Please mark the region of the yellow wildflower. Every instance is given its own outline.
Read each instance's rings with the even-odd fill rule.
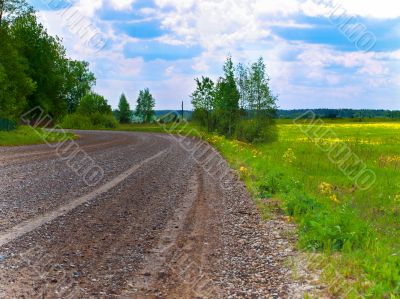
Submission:
[[[331,197],[330,195],[330,199],[334,202],[339,204],[340,202],[335,194],[334,193]]]
[[[243,166],[240,167],[240,172],[245,172],[248,170]]]
[[[287,148],[289,149],[284,153],[283,158],[286,162],[290,164],[294,162],[297,159],[292,149],[291,148]]]
[[[319,190],[321,194],[331,194],[333,190],[333,186],[331,184],[324,182],[322,182],[319,186]]]

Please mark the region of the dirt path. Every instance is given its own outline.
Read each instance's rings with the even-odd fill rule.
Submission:
[[[112,132],[78,132],[82,137],[77,143],[104,171],[104,177],[98,186],[87,186],[79,175],[74,172],[46,145],[0,149],[0,286],[0,298],[267,298],[286,298],[301,297],[298,283],[293,281],[290,271],[285,265],[288,258],[294,254],[292,246],[293,228],[282,220],[261,221],[253,204],[245,189],[218,154],[204,143],[195,140],[155,134]]]

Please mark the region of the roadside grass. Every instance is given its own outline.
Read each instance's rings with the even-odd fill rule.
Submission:
[[[15,130],[6,132],[0,131],[0,146],[17,146],[28,145],[41,144],[47,142],[53,143],[65,140],[65,135],[62,133],[50,132],[43,129],[34,129],[27,126],[20,126]],[[74,139],[77,137],[71,133],[67,133],[68,138]]]
[[[346,297],[400,298],[400,134],[400,123],[336,124],[325,124],[334,131],[337,139],[325,141],[334,143],[343,142],[375,172],[377,177],[376,183],[368,190],[359,190],[328,158],[327,154],[323,152],[294,125],[279,125],[279,141],[269,144],[250,145],[216,136],[208,136],[207,140],[216,147],[240,174],[255,198],[262,215],[268,218],[270,206],[264,204],[265,199],[278,199],[289,218],[298,224],[299,234],[298,247],[307,251],[321,253],[319,268],[323,267],[322,277],[334,296],[346,295]]]

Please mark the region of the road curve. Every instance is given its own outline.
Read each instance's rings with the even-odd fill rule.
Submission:
[[[208,145],[196,139],[158,134],[120,132],[76,131],[81,138],[69,146],[58,144],[0,148],[0,298],[229,298],[301,297],[298,283],[292,280],[290,269],[285,266],[294,252],[290,236],[293,228],[278,218],[267,222],[261,221],[248,193],[220,156]],[[72,156],[78,149],[81,156],[90,159],[103,174],[96,184],[89,184],[84,177],[85,167],[77,167],[78,155]]]

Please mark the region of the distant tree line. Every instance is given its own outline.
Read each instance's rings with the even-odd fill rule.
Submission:
[[[360,109],[361,110],[345,109],[295,109],[291,110],[278,110],[277,114],[279,118],[293,119],[298,118],[302,116],[308,116],[310,115],[305,113],[312,111],[317,117],[324,118],[334,119],[339,118],[355,119],[360,118],[360,119],[371,118],[383,118],[400,119],[400,111],[382,110]]]
[[[272,94],[269,84],[269,78],[266,72],[266,67],[262,58],[248,67],[240,63],[236,68],[230,56],[228,57],[223,67],[224,75],[218,79],[216,83],[212,81],[209,77],[204,77],[196,79],[196,89],[191,96],[194,109],[193,115],[193,119],[197,121],[211,132],[217,132],[228,137],[236,137],[240,140],[249,141],[266,141],[275,139],[276,135],[276,131],[274,123],[274,119],[276,111],[276,97]]]

